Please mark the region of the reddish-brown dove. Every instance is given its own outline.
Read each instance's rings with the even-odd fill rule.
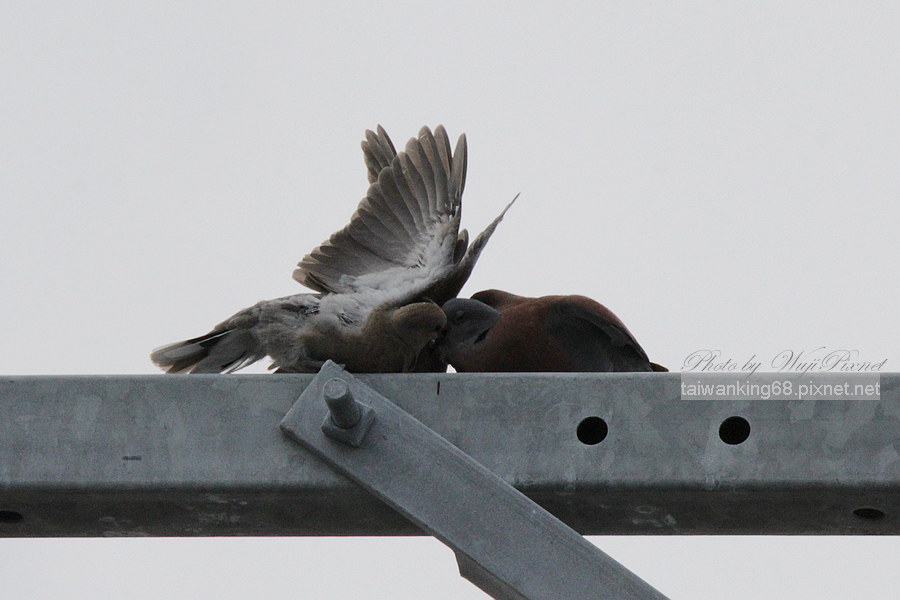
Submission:
[[[437,346],[439,355],[459,372],[608,372],[663,371],[667,369],[649,361],[647,355],[627,328],[609,309],[592,299],[577,295],[528,298],[497,290],[487,290],[474,294],[471,299],[451,299],[442,305],[447,318],[447,326]]]
[[[445,129],[439,125],[434,132],[424,126],[399,154],[380,125],[377,132],[368,131],[362,145],[371,185],[347,225],[303,258],[294,272],[294,280],[316,291],[263,301],[230,317],[202,336],[157,348],[150,356],[155,364],[169,373],[229,373],[269,356],[279,372],[315,372],[330,358],[353,372],[405,372],[424,368],[447,369],[427,351],[446,321],[439,305],[456,296],[470,274],[484,246],[503,217],[505,210],[469,245],[467,231],[459,229],[467,162],[466,137],[461,135],[453,153]]]

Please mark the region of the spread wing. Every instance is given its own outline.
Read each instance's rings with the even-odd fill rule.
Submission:
[[[447,282],[458,277],[461,266],[467,267],[461,286],[478,256],[468,256],[468,234],[460,231],[461,199],[465,183],[467,152],[465,135],[461,135],[453,152],[445,128],[439,125],[434,132],[424,126],[399,154],[382,128],[376,133],[368,131],[363,147],[371,185],[348,224],[302,259],[293,275],[298,282],[317,291],[344,294],[356,294],[379,291],[393,302],[407,302],[436,291],[446,296]],[[478,252],[487,240],[483,233],[479,238]],[[448,298],[432,297],[439,304],[458,292],[458,287]]]

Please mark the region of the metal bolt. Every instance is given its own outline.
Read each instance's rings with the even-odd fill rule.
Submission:
[[[350,429],[359,423],[361,416],[360,407],[353,397],[346,382],[338,378],[332,378],[325,383],[323,393],[330,412],[330,416],[334,425],[342,429]]]

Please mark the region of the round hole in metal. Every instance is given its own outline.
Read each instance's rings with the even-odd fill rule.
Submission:
[[[6,510],[0,510],[0,523],[14,523],[22,521],[24,517],[22,514],[14,511]]]
[[[748,439],[751,430],[749,422],[745,418],[738,416],[733,416],[724,420],[719,427],[719,436],[721,440],[727,444],[733,445],[737,445],[742,443]]]
[[[594,445],[598,444],[604,440],[608,434],[608,425],[602,418],[595,416],[591,416],[583,419],[578,425],[576,431],[577,438],[583,443],[587,445]]]
[[[875,521],[883,519],[885,516],[884,512],[875,508],[867,507],[860,508],[853,511],[853,515],[862,520],[871,521]]]

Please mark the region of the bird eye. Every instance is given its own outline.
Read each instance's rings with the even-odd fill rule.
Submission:
[[[458,312],[460,313],[456,313],[453,317],[453,320],[454,324],[459,324],[465,321],[466,315],[462,312]]]

